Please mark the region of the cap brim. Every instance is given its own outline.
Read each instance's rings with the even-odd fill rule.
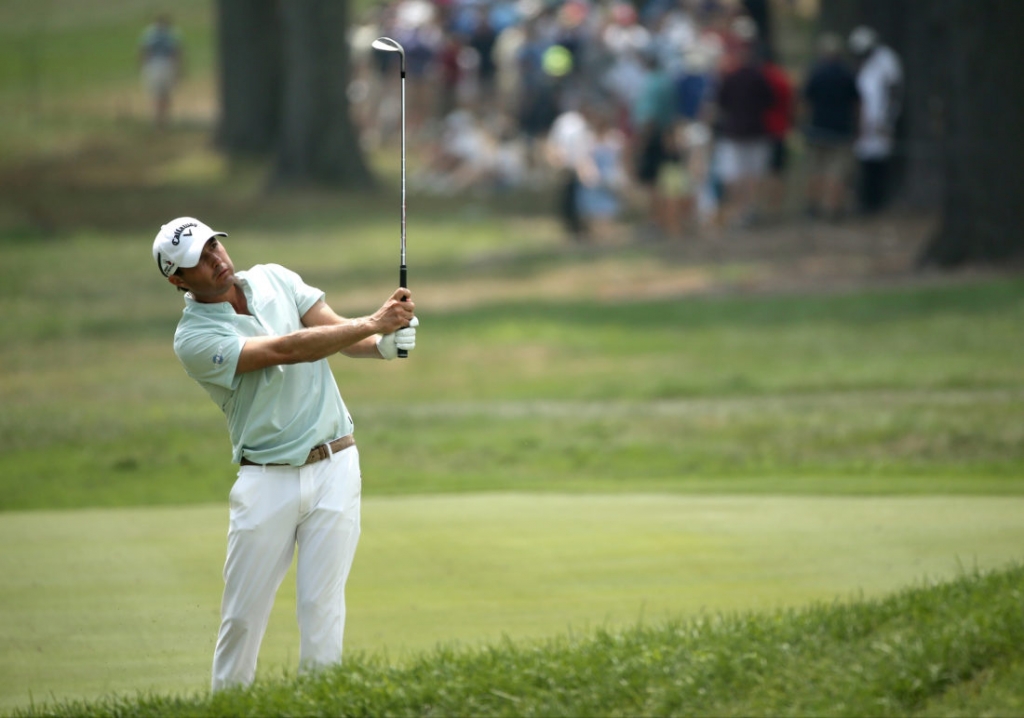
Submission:
[[[192,242],[183,256],[182,260],[177,266],[183,268],[192,268],[198,265],[204,248],[206,244],[211,238],[219,236],[228,236],[227,233],[214,231],[204,236],[192,234]]]

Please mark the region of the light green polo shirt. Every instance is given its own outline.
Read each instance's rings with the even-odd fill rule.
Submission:
[[[303,328],[301,318],[325,293],[306,285],[297,274],[280,265],[259,265],[235,275],[246,296],[251,316],[237,314],[229,302],[202,304],[186,294],[186,305],[174,336],[174,350],[189,376],[197,381],[224,412],[233,446],[233,461],[237,463],[244,457],[256,463],[303,465],[311,448],[353,432],[353,423],[344,403],[327,360],[271,367],[242,374],[235,372],[242,348],[249,337],[285,335]]]

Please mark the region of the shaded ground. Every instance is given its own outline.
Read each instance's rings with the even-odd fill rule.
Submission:
[[[525,275],[503,282],[483,270],[475,279],[472,271],[453,282],[433,281],[416,289],[418,297],[439,308],[467,305],[484,294],[492,299],[524,299],[591,297],[611,301],[636,300],[677,296],[744,293],[759,294],[786,292],[815,293],[899,286],[960,283],[1007,275],[1016,270],[991,267],[964,268],[954,272],[919,268],[917,261],[921,248],[937,225],[933,216],[895,212],[879,218],[853,220],[840,224],[795,219],[761,229],[728,231],[716,236],[698,235],[678,240],[640,241],[631,227],[604,241],[583,246],[561,241],[542,257],[529,258],[520,251],[477,258],[475,268],[490,270],[511,262],[530,262],[536,267]],[[549,216],[542,219],[505,218],[513,232],[522,231],[559,233],[557,225]]]
[[[419,296],[437,306],[459,306],[485,294],[496,299],[586,296],[617,300],[714,293],[817,292],[906,284],[961,282],[1014,271],[990,267],[940,272],[920,269],[916,262],[924,243],[937,226],[934,216],[896,211],[881,217],[832,223],[808,220],[794,213],[785,221],[764,227],[661,241],[644,240],[637,226],[625,224],[614,234],[586,246],[564,239],[551,209],[553,195],[542,188],[524,195],[444,199],[440,210],[436,198],[409,196],[417,211],[468,213],[494,219],[511,238],[524,233],[545,238],[545,249],[533,254],[517,249],[475,257],[464,270],[417,288]],[[258,215],[301,218],[313,211],[343,221],[337,206],[345,194],[321,191],[301,194],[267,195],[263,189],[265,165],[231,166],[212,148],[208,127],[201,123],[157,134],[143,121],[126,119],[112,134],[72,136],[42,152],[7,158],[0,165],[0,240],[58,239],[81,231],[124,232],[152,226],[170,214],[216,214],[222,221],[251,220]],[[347,201],[372,212],[379,203],[381,215],[394,213],[393,191],[347,196]],[[532,270],[503,278],[500,268],[525,262]],[[360,291],[355,289],[348,299],[357,299]]]

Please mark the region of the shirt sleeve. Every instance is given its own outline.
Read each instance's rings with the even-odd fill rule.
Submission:
[[[207,333],[195,333],[176,338],[174,347],[175,352],[189,376],[198,381],[231,390],[236,388],[236,369],[246,338],[235,334]]]
[[[287,287],[293,298],[300,317],[302,316],[317,302],[325,298],[325,293],[321,290],[306,284],[297,273],[280,265],[268,264],[267,268],[281,284]]]

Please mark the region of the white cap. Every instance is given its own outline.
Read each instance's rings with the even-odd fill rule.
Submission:
[[[228,236],[223,232],[216,231],[193,217],[180,217],[162,226],[153,243],[153,256],[163,276],[169,277],[180,267],[188,268],[195,267],[198,263],[205,245],[210,238],[216,236]]]
[[[851,32],[848,43],[853,54],[862,54],[874,48],[878,41],[878,36],[876,32],[867,26],[859,26]]]

